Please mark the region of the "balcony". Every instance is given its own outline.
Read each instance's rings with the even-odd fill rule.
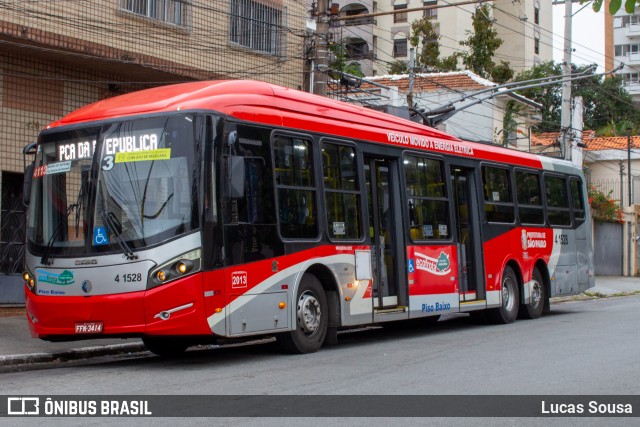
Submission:
[[[640,63],[640,52],[629,52],[628,55],[628,60],[630,64],[633,64]]]
[[[640,38],[640,23],[630,23],[629,25],[625,27],[625,35],[629,38]]]
[[[625,84],[625,88],[629,94],[633,96],[636,95],[640,95],[640,82],[636,81],[630,81]]]

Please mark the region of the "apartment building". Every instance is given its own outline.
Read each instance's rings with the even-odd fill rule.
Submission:
[[[605,20],[605,57],[609,58],[613,57],[613,63],[606,69],[610,69],[622,62],[625,64],[624,68],[617,72],[623,77],[624,82],[624,86],[633,99],[635,103],[640,103],[640,7],[636,7],[633,14],[628,14],[623,7],[611,19]]]
[[[105,98],[143,88],[183,81],[207,79],[256,79],[300,89],[304,83],[305,25],[308,7],[295,0],[231,0],[222,2],[206,0],[126,0],[28,1],[7,0],[2,2],[0,21],[0,119],[2,155],[0,159],[0,229],[0,303],[18,302],[22,297],[21,279],[24,235],[24,210],[21,200],[24,167],[22,149],[27,144],[35,141],[40,130],[50,122],[83,105]]]
[[[397,12],[365,18],[341,20],[339,25],[335,24],[332,31],[334,40],[346,44],[348,51],[355,53],[351,58],[359,62],[366,75],[382,75],[387,73],[391,63],[398,60],[408,63],[411,31],[411,23],[422,18],[432,19],[438,32],[441,58],[465,50],[459,43],[469,37],[468,31],[472,29],[472,16],[476,8],[476,4],[455,5],[463,2],[436,0],[386,0],[370,1],[338,0],[340,17],[383,12]],[[496,53],[496,62],[507,61],[517,73],[545,61],[552,60],[552,2],[540,0],[496,0],[491,2],[494,26],[503,43]],[[433,7],[425,10],[414,10],[424,7]]]

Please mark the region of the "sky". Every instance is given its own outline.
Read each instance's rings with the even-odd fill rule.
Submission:
[[[598,72],[604,72],[604,7],[597,13],[594,12],[590,5],[581,10],[583,6],[578,3],[573,3],[572,40],[574,50],[572,54],[572,62],[575,64],[587,64],[596,63],[599,65]],[[564,17],[565,7],[563,3],[562,5],[553,6],[553,25],[554,41],[553,58],[555,62],[563,62],[564,36]]]

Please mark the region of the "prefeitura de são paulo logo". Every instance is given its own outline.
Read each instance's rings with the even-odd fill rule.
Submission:
[[[442,251],[438,257],[439,258],[434,258],[421,253],[415,252],[416,259],[415,266],[416,269],[426,271],[432,274],[441,276],[446,275],[451,272],[450,255]]]

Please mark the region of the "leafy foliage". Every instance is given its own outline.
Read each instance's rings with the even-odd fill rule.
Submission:
[[[333,70],[340,71],[359,77],[364,77],[364,73],[362,71],[359,63],[354,61],[350,62],[348,53],[345,47],[342,44],[334,43],[329,46],[329,51],[333,54],[333,58],[328,67]],[[340,77],[339,73],[329,72],[332,79],[339,79]]]
[[[424,67],[428,69],[435,69],[439,67],[440,62],[439,57],[440,53],[438,40],[440,38],[435,29],[431,19],[422,18],[411,23],[411,35],[409,39],[410,44],[417,48],[416,61],[416,65]]]
[[[434,21],[428,18],[423,18],[413,22],[411,26],[411,36],[409,39],[410,44],[417,48],[416,61],[416,66],[427,71],[448,71],[457,69],[458,61],[458,54],[454,52],[451,56],[440,59],[440,53],[439,36],[434,25]]]
[[[543,131],[558,130],[561,116],[560,112],[562,100],[560,86],[558,85],[536,87],[518,91],[518,93],[541,104],[542,106],[542,121],[539,130]],[[529,80],[563,74],[561,64],[557,64],[552,61],[548,61],[522,72],[517,75],[514,80],[516,82]]]
[[[388,69],[388,73],[391,74],[406,74],[409,72],[409,68],[407,64],[403,61],[399,60],[396,60],[390,63],[389,64]]]
[[[622,79],[618,76],[606,78],[600,76],[572,81],[572,96],[581,96],[583,100],[585,128],[597,130],[599,134],[612,133],[611,124],[626,122],[638,123],[640,116],[633,104],[631,96],[624,89]],[[539,128],[540,131],[551,131],[559,129],[560,123],[562,101],[561,96],[562,89],[560,84],[536,87],[518,91],[518,93],[543,105],[542,116],[542,122]],[[519,81],[562,75],[562,69],[561,65],[552,61],[548,61],[523,72],[517,75],[514,80]],[[587,70],[589,66],[572,67],[575,73]]]
[[[616,222],[623,223],[623,212],[621,207],[615,200],[611,198],[611,191],[606,195],[600,190],[593,186],[590,186],[588,193],[588,198],[591,209],[593,220],[600,222]]]
[[[491,70],[491,80],[497,84],[501,84],[505,83],[509,81],[513,78],[514,74],[514,70],[510,67],[509,63],[505,61],[501,61],[499,65],[495,65]]]
[[[634,11],[636,5],[640,6],[640,0],[624,0],[625,11],[631,15]],[[622,0],[611,0],[609,4],[609,12],[612,16],[621,8],[622,4]],[[595,12],[599,12],[603,4],[603,0],[593,0],[592,8]],[[580,4],[589,3],[592,0],[580,0]]]
[[[467,52],[462,54],[463,63],[466,67],[482,77],[487,78],[491,78],[491,73],[495,66],[493,59],[494,53],[502,44],[503,40],[498,37],[497,32],[493,26],[493,20],[490,16],[490,6],[487,4],[482,4],[472,16],[472,23],[473,31],[468,31],[469,39],[460,41],[460,45],[465,46],[469,48]]]
[[[504,146],[508,146],[508,143],[514,141],[508,141],[511,135],[517,132],[517,123],[516,118],[521,110],[522,106],[516,104],[514,100],[509,100],[506,104],[505,109],[505,113],[503,119],[502,144]]]

